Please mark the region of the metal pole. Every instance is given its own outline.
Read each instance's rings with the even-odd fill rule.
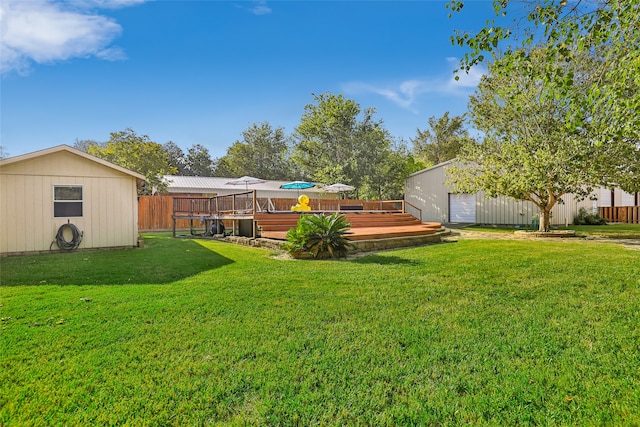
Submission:
[[[257,236],[257,222],[255,219],[255,215],[257,203],[257,199],[256,190],[253,190],[253,200],[252,221],[253,225],[252,230],[252,237],[255,239]]]

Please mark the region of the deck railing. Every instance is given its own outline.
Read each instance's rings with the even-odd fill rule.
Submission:
[[[247,217],[259,212],[289,211],[297,202],[297,198],[270,198],[254,196],[253,190],[225,196],[205,197],[193,197],[164,195],[140,196],[138,206],[138,227],[140,231],[167,231],[176,227],[180,229],[189,229],[199,224],[198,219],[203,217],[222,216],[230,220],[234,216]],[[311,209],[315,211],[350,211],[354,210],[398,212],[408,212],[420,219],[421,214],[420,210],[409,203],[402,200],[373,201],[346,199],[311,199],[310,204]]]
[[[243,192],[206,198],[202,197],[174,197],[173,202],[173,215],[203,216],[222,215],[252,215],[256,212],[275,211],[289,211],[297,203],[297,199],[287,198],[259,198],[254,190]],[[309,205],[313,211],[350,211],[357,210],[370,211],[405,212],[408,205],[419,214],[410,213],[419,218],[422,210],[402,200],[389,200],[311,199]]]

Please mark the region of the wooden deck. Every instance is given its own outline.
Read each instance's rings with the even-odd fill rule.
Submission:
[[[351,226],[347,238],[353,241],[408,237],[429,235],[444,230],[441,223],[431,222],[425,224],[408,213],[371,211],[358,211],[356,212],[342,212]],[[287,231],[296,226],[301,213],[295,212],[277,212],[273,213],[256,213],[254,217],[260,237],[281,240],[285,240]]]
[[[259,237],[285,241],[288,230],[295,228],[301,215],[308,214],[321,214],[328,215],[336,211],[344,214],[351,227],[347,236],[348,240],[359,241],[427,236],[445,230],[440,223],[424,223],[405,210],[409,205],[417,212],[416,216],[421,217],[421,211],[403,200],[379,201],[314,201],[310,206],[318,206],[319,211],[295,212],[278,209],[271,199],[261,199],[257,197],[255,190],[228,195],[211,197],[182,197],[173,199],[173,232],[176,236],[177,221],[192,223],[196,220],[204,225],[205,230],[209,230],[214,220],[223,220],[226,228],[235,232],[237,236]]]

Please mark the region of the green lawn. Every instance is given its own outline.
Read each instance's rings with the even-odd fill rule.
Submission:
[[[175,239],[158,235],[147,237],[145,249],[14,257],[1,259],[0,425],[403,425],[640,425],[640,252],[596,242],[467,241],[385,252],[347,261],[297,261],[277,259],[268,251],[218,242]]]

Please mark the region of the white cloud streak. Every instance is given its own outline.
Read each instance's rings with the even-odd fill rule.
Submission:
[[[20,74],[27,74],[34,62],[40,64],[49,64],[77,57],[88,57],[93,56],[106,60],[121,60],[125,58],[124,52],[118,47],[109,46],[112,41],[122,33],[122,27],[112,19],[91,11],[96,7],[103,8],[113,8],[127,6],[143,2],[140,0],[92,0],[68,2],[57,2],[50,0],[33,0],[29,1],[3,0],[0,6],[0,72],[5,73],[14,71]]]
[[[341,89],[350,94],[356,94],[371,93],[379,95],[391,101],[399,106],[417,114],[416,104],[424,95],[433,94],[467,97],[472,90],[476,88],[485,70],[479,66],[471,69],[469,73],[459,72],[456,79],[453,70],[458,61],[454,58],[447,58],[448,63],[453,64],[448,77],[440,77],[428,79],[408,79],[398,83],[384,84],[376,84],[357,81],[343,84]]]
[[[272,10],[267,4],[265,0],[258,0],[260,1],[256,1],[254,6],[249,9],[252,14],[256,15],[264,15],[269,14],[273,11]]]

